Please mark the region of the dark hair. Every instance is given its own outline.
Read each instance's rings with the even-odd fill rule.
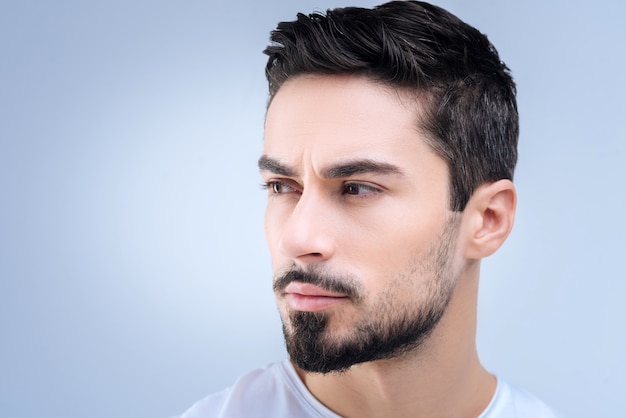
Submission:
[[[515,84],[506,65],[500,60],[497,52],[486,36],[443,9],[426,3],[414,1],[392,1],[371,9],[351,7],[329,10],[325,13],[299,14],[294,22],[281,22],[271,34],[271,43],[263,52],[269,56],[266,70],[271,100],[287,79],[302,74],[349,74],[361,76],[417,94],[424,108],[420,120],[420,126],[431,146],[448,164],[451,188],[451,210],[462,211],[476,188],[482,184],[503,179],[512,179],[517,157],[518,119]]]

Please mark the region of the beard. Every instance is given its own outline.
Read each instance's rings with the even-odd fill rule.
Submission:
[[[337,292],[347,296],[357,309],[360,317],[351,324],[349,335],[333,336],[330,330],[331,313],[292,311],[282,318],[286,349],[292,361],[303,370],[316,373],[342,372],[357,364],[378,360],[397,358],[419,349],[435,328],[445,311],[454,291],[455,279],[452,274],[451,265],[461,215],[452,214],[438,237],[425,252],[413,258],[404,269],[392,277],[385,291],[381,293],[369,304],[359,281],[353,278],[332,276],[313,271],[302,271],[295,268],[278,277],[274,283],[274,292],[280,292],[292,281],[313,284],[327,290]],[[417,297],[398,300],[397,295],[402,295],[411,290]],[[407,282],[411,287],[406,290]]]

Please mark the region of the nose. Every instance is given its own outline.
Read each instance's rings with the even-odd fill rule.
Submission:
[[[334,229],[332,223],[332,203],[327,201],[319,194],[305,192],[300,197],[297,203],[292,208],[283,227],[278,243],[278,248],[281,253],[302,267],[307,265],[326,261],[333,255],[335,248]]]

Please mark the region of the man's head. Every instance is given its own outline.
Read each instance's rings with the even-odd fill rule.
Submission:
[[[266,117],[264,154],[258,162],[269,192],[266,220],[266,233],[275,273],[274,287],[290,356],[302,369],[317,372],[344,370],[358,363],[395,357],[416,349],[433,333],[463,278],[479,273],[474,261],[496,250],[511,229],[516,194],[510,181],[516,156],[517,122],[513,82],[491,45],[477,31],[435,7],[411,2],[393,2],[373,10],[339,9],[323,15],[300,16],[296,22],[282,23],[272,36],[274,44],[267,49],[271,99]]]

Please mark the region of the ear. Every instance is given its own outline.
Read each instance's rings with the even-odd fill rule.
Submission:
[[[515,215],[517,197],[514,185],[510,180],[500,180],[493,183],[484,184],[475,190],[464,211],[464,216],[466,220],[467,232],[466,236],[468,240],[465,250],[465,256],[469,259],[478,259],[486,257],[494,253],[503,243],[512,229]]]

